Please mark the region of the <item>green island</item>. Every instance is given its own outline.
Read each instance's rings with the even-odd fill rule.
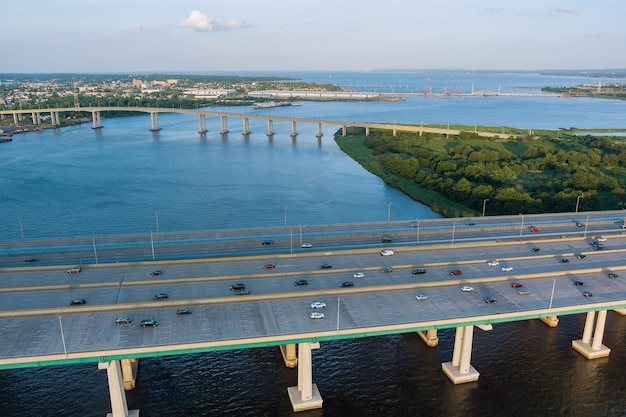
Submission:
[[[372,129],[367,137],[363,128],[348,128],[345,137],[338,131],[334,139],[342,150],[366,169],[379,177],[389,185],[399,189],[415,200],[421,202],[446,217],[481,216],[484,208],[487,215],[501,215],[622,209],[626,208],[626,131],[622,129],[596,129],[593,134],[575,128],[552,130],[527,131],[508,127],[479,127],[479,131],[505,132],[510,135],[508,139],[483,138],[472,132],[476,127],[460,126],[449,127],[463,131],[457,136],[427,133],[398,132],[394,137],[390,131]],[[624,136],[601,135],[606,132],[617,133],[624,132]]]

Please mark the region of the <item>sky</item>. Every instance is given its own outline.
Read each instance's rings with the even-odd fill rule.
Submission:
[[[179,72],[212,73],[244,71],[366,71],[381,69],[457,69],[480,70],[593,69],[626,68],[626,3],[622,0],[431,0],[202,0],[29,0],[4,2],[0,7],[3,45],[0,57],[0,73],[72,73]]]

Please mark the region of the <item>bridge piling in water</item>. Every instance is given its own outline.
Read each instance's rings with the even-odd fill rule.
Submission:
[[[291,127],[292,127],[290,135],[293,139],[294,138],[298,135],[296,128],[296,121],[291,121]]]
[[[198,133],[203,134],[201,133],[205,133],[208,131],[206,127],[206,116],[203,114],[198,114],[199,128]]]
[[[100,362],[98,364],[98,369],[107,369],[107,375],[112,412],[107,414],[107,417],[139,417],[139,410],[132,410],[129,412],[125,393],[123,388],[122,371],[120,363],[120,360],[110,360],[112,361]]]
[[[453,353],[453,357],[451,362],[446,362],[442,364],[442,370],[454,384],[458,384],[477,381],[480,375],[478,371],[470,365],[473,336],[473,331],[474,325],[470,326],[456,327],[456,332]]]
[[[245,117],[243,119],[243,126],[242,135],[248,135],[251,133],[249,129],[249,118]]]
[[[121,368],[122,372],[123,384],[125,390],[131,390],[135,388],[137,372],[138,370],[138,359],[134,358],[129,359],[121,359]]]
[[[318,123],[318,125],[316,137],[318,140],[322,138],[323,135],[322,130],[322,124],[320,123]]]
[[[150,131],[158,131],[162,128],[159,127],[158,118],[158,112],[152,112],[150,113],[151,119],[151,126]]]
[[[296,352],[296,344],[287,344],[285,345],[280,345],[279,348],[283,358],[286,367],[291,368],[295,368],[298,362]]]
[[[268,119],[267,122],[267,131],[266,135],[269,137],[273,136],[274,135],[273,126],[273,121],[272,119]]]
[[[323,401],[316,384],[312,383],[312,359],[311,350],[320,348],[319,342],[309,343],[311,342],[298,343],[298,385],[287,389],[294,412],[322,408]]]
[[[100,111],[92,111],[92,129],[99,129],[103,127],[101,123],[101,118]]]
[[[229,132],[227,125],[227,116],[223,115],[221,115],[220,118],[220,134],[225,134]]]
[[[439,339],[438,338],[436,329],[430,329],[425,332],[423,331],[418,331],[417,333],[420,338],[424,341],[426,345],[430,347],[434,347],[438,346]]]
[[[593,311],[587,312],[585,324],[582,339],[572,341],[572,347],[588,359],[594,359],[609,356],[611,349],[602,344],[603,335],[606,321],[607,310],[599,310],[597,320],[595,317],[597,312]]]

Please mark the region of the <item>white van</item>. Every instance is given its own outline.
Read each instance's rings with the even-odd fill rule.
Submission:
[[[67,273],[71,274],[76,273],[76,274],[81,272],[81,268],[72,268],[67,270]]]

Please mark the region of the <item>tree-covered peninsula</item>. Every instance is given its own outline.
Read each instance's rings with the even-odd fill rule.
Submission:
[[[372,130],[366,137],[364,129],[352,128],[345,137],[334,137],[342,150],[370,171],[388,183],[447,217],[457,217],[481,215],[484,206],[487,215],[518,214],[618,209],[626,208],[626,147],[620,137],[581,135],[569,130],[531,132],[513,132],[509,139],[487,139],[470,132],[463,132],[457,136],[423,133],[398,132],[396,137],[390,131]]]

